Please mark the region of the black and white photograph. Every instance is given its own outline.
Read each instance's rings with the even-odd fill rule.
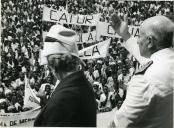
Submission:
[[[91,0],[0,0],[1,19],[0,54],[0,127],[87,127],[110,128],[173,128],[173,111],[174,65],[174,0]]]

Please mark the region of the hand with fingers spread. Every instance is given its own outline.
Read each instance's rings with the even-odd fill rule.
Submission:
[[[113,14],[111,17],[111,23],[110,23],[112,27],[118,35],[120,35],[126,42],[130,37],[131,36],[128,30],[128,16],[126,13],[124,16],[124,21],[121,20],[117,14]]]

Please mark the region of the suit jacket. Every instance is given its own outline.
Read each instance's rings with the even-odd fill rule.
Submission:
[[[94,94],[93,89],[91,85],[86,78],[82,71],[78,71],[76,72],[71,74],[62,80],[56,88],[51,97],[46,105],[41,111],[39,115],[37,117],[34,123],[34,126],[51,127],[95,127],[96,125],[96,103]]]
[[[174,76],[174,50],[170,49],[171,48],[167,48],[158,51],[153,54],[149,60],[149,61],[153,61],[153,63],[148,63],[145,67],[144,65],[143,70],[141,70],[134,75],[131,80],[128,84],[130,86],[128,86],[126,98],[120,109],[116,112],[116,115],[114,120],[115,124],[117,127],[126,128],[172,128],[173,126],[173,98]],[[146,62],[140,57],[142,61],[140,62]]]

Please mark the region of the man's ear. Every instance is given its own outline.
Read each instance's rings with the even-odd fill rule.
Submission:
[[[147,37],[148,41],[147,48],[150,49],[154,47],[155,43],[155,38],[154,40],[153,36],[149,36]]]

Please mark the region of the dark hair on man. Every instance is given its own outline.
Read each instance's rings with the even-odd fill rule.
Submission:
[[[55,57],[51,58],[53,57],[48,57],[48,61],[50,66],[52,66],[55,70],[56,72],[63,71],[69,72],[71,71],[75,71],[77,67],[78,64],[79,66],[79,58],[77,58],[77,57],[70,54],[63,54],[58,56],[60,57],[58,58]]]

